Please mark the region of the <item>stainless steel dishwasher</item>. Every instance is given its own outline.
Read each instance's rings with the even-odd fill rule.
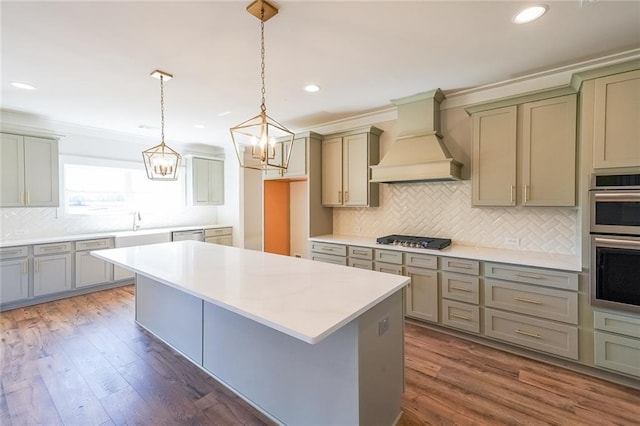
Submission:
[[[204,241],[204,230],[200,229],[198,230],[176,231],[172,232],[172,241],[194,240],[199,241]]]

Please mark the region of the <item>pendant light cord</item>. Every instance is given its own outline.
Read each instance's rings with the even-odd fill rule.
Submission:
[[[265,54],[264,31],[264,5],[261,9],[261,13],[260,17],[261,23],[261,79],[262,87],[261,91],[262,95],[261,106],[261,112],[266,114],[265,95],[266,91],[265,86]]]
[[[164,91],[163,82],[164,80],[163,75],[160,75],[161,97],[160,96],[161,104],[161,144],[164,145],[164,114]]]

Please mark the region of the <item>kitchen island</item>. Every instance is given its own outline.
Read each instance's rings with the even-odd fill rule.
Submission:
[[[282,424],[353,425],[392,425],[401,414],[401,396],[403,389],[403,316],[402,289],[410,281],[407,277],[378,273],[231,247],[192,241],[182,241],[162,244],[95,251],[92,255],[136,272],[136,321],[274,420]]]

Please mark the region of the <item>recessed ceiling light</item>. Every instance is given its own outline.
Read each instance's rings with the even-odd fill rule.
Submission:
[[[547,6],[542,5],[539,5],[526,8],[521,11],[513,17],[513,22],[517,24],[527,23],[535,20],[539,18],[547,12]]]
[[[231,111],[224,111],[219,113],[216,115],[219,117],[221,117],[231,114]]]
[[[201,124],[198,124],[194,125],[194,127],[200,129],[204,129],[205,127],[205,126]]]
[[[310,84],[304,87],[304,91],[311,93],[317,92],[321,89],[320,88],[319,86],[312,84]]]
[[[11,85],[17,88],[23,89],[26,90],[34,90],[37,88],[29,84],[21,82],[11,82]]]

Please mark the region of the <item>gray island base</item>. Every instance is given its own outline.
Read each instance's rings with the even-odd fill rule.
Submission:
[[[296,262],[290,269],[293,281],[298,281],[298,290],[294,292],[278,287],[287,303],[282,304],[284,311],[292,296],[309,298],[315,290],[308,283],[307,275],[320,285],[348,285],[347,281],[337,284],[334,276],[348,275],[340,279],[353,279],[354,291],[330,292],[336,299],[345,298],[351,303],[362,297],[359,287],[369,282],[372,289],[385,283],[385,290],[372,298],[363,308],[350,314],[331,312],[332,302],[317,297],[310,303],[318,307],[310,321],[317,321],[319,315],[329,326],[325,332],[300,336],[291,324],[302,320],[298,309],[285,320],[273,320],[287,315],[272,316],[273,309],[261,307],[254,312],[244,312],[240,296],[235,306],[232,297],[213,298],[212,293],[199,294],[193,285],[181,285],[180,279],[169,280],[161,274],[145,273],[146,263],[138,252],[117,253],[125,248],[93,252],[97,256],[136,271],[136,322],[179,352],[277,423],[289,425],[331,426],[368,425],[390,426],[396,423],[401,415],[401,398],[404,386],[403,288],[407,278],[281,256],[275,262]],[[222,255],[225,249],[229,261],[229,250],[246,250],[219,246],[210,255]],[[198,245],[198,241],[154,245],[165,246],[179,244]],[[276,256],[253,251],[249,256]],[[261,309],[266,312],[264,320],[255,313]],[[273,265],[264,270],[267,276]],[[148,252],[149,260],[155,253]]]

